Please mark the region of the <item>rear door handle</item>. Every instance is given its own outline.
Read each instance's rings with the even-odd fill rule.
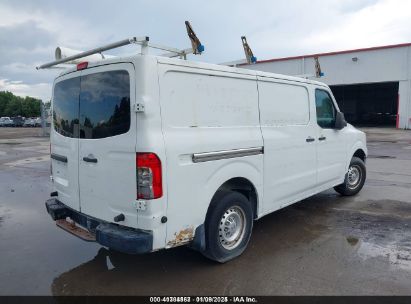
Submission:
[[[95,163],[99,162],[98,161],[94,156],[90,155],[89,156],[83,157],[83,161],[88,162]]]
[[[53,153],[52,152],[50,157],[55,160],[65,163],[69,162],[68,161],[67,157],[65,156]]]
[[[310,137],[306,138],[306,142],[312,142],[316,140],[314,138],[309,136]]]
[[[322,136],[318,138],[320,140],[318,141],[322,141],[326,140],[326,137],[325,136]]]

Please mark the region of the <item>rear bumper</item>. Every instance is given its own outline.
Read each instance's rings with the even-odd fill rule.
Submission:
[[[68,217],[79,225],[85,228],[94,235],[97,242],[102,245],[114,250],[130,254],[138,254],[150,252],[152,251],[153,238],[152,233],[118,225],[102,221],[89,216],[69,208],[55,198],[51,198],[45,202],[46,208],[53,220],[60,220]],[[73,234],[82,237],[70,231],[68,231]]]

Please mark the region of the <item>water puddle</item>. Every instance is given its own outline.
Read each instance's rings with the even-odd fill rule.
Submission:
[[[407,270],[411,270],[411,252],[410,248],[401,248],[400,246],[392,244],[387,244],[381,245],[369,242],[362,241],[359,246],[358,251],[359,256],[363,258],[363,259],[374,258],[382,257],[387,259],[391,265],[395,265],[403,269]]]
[[[385,155],[370,155],[372,154],[368,155],[368,158],[384,159],[393,159],[397,158],[395,156]]]
[[[19,145],[22,143],[18,142],[0,142],[0,144],[9,145]]]
[[[32,157],[15,161],[6,163],[4,165],[12,167],[20,166],[24,166],[25,165],[39,162],[48,161],[50,160],[50,156],[49,155],[46,155],[42,156]]]
[[[348,243],[352,246],[354,246],[358,243],[359,239],[356,237],[350,236],[349,235],[346,239]]]

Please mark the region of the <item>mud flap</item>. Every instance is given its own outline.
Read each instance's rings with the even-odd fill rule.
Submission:
[[[205,235],[205,231],[204,224],[198,226],[195,231],[195,235],[193,240],[188,246],[193,249],[197,251],[201,252],[205,251],[206,247]]]

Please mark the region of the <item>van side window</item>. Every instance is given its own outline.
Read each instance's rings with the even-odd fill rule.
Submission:
[[[317,121],[318,125],[322,128],[334,128],[335,124],[336,114],[336,110],[333,102],[331,97],[328,92],[324,91],[325,90],[316,89],[315,94],[316,105]]]

